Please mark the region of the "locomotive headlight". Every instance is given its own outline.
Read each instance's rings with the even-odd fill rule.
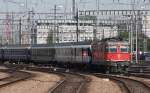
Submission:
[[[140,50],[139,54],[142,55],[142,52]]]

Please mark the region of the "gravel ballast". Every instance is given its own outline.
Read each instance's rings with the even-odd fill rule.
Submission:
[[[8,73],[0,72],[0,79],[2,79],[10,76]]]
[[[57,75],[49,73],[49,74],[47,73],[37,72],[27,71],[35,75],[35,77],[28,79],[24,81],[19,82],[8,86],[6,87],[0,88],[0,93],[47,93],[49,89],[56,85],[56,83],[60,81],[61,79],[61,77]]]
[[[9,73],[1,72],[0,70],[0,79],[2,79],[10,76],[10,74]],[[6,67],[2,66],[0,66],[0,69],[4,70],[2,69],[8,69]]]
[[[100,78],[93,76],[89,76],[91,79],[91,83],[90,81],[88,85],[87,83],[87,93],[122,93],[122,92],[119,86],[115,83],[106,78]]]

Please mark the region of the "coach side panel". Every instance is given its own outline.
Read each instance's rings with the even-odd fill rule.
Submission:
[[[73,61],[77,63],[84,64],[92,63],[91,62],[92,58],[91,60],[92,56],[90,47],[82,47],[80,48],[74,48],[73,51],[74,49],[73,56]]]
[[[61,47],[57,48],[56,49],[56,53],[55,58],[57,62],[71,62],[72,60],[72,49],[69,47],[65,47],[59,48]]]
[[[3,53],[4,52],[3,58],[5,59],[3,60],[10,61],[16,61],[20,62],[23,61],[27,61],[28,59],[28,53],[27,55],[28,51],[27,49],[17,49],[13,48],[15,49],[11,48],[13,49],[4,49]]]
[[[3,60],[3,56],[4,52],[3,54],[3,49],[0,49],[0,59],[1,63]]]
[[[56,54],[55,59],[59,62],[64,62],[77,63],[82,64],[86,63],[90,63],[91,61],[91,52],[90,48],[84,48],[80,47],[82,48],[78,47],[69,47],[65,48],[57,48],[56,50]]]
[[[37,47],[31,49],[31,60],[34,62],[43,63],[44,65],[45,61],[47,63],[55,60],[55,48],[47,48],[49,47],[45,48],[35,48]]]

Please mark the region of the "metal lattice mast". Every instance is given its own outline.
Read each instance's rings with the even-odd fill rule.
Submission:
[[[11,39],[11,17],[7,12],[6,16],[5,25],[6,23],[5,29],[5,33],[6,43],[9,44]]]
[[[76,0],[72,0],[72,9],[74,17],[76,13],[76,6],[75,8],[76,4]]]

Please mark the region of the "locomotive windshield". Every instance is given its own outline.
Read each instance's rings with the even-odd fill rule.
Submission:
[[[129,52],[129,48],[127,47],[120,47],[120,51],[123,52]]]
[[[117,52],[117,47],[110,46],[112,47],[107,47],[105,48],[105,52],[110,52],[114,53]]]

